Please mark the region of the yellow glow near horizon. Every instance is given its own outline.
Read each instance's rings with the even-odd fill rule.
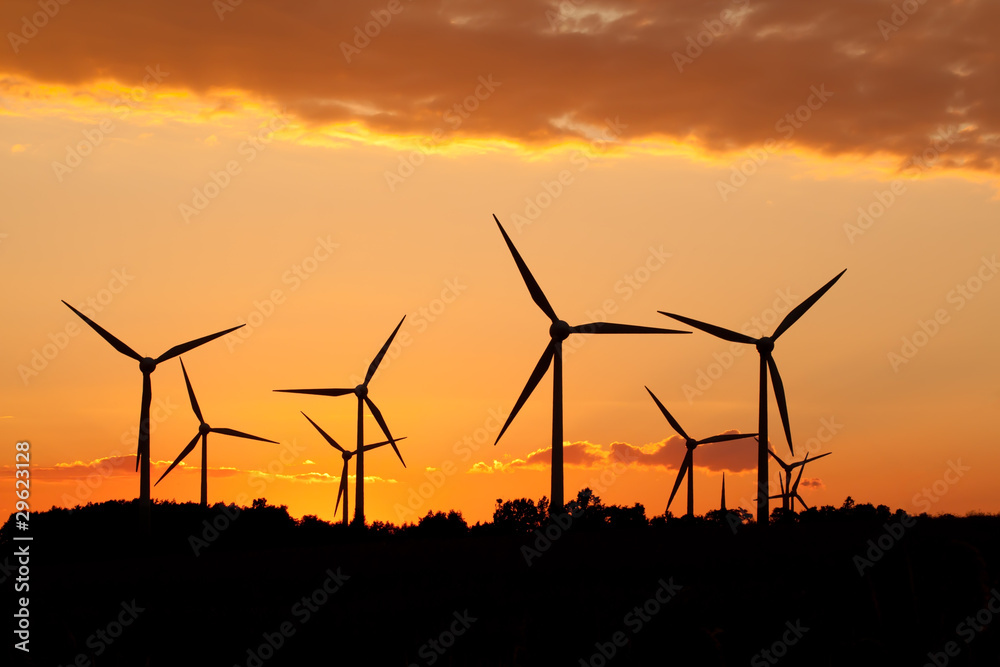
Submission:
[[[412,151],[458,157],[488,153],[506,153],[530,163],[559,159],[570,153],[582,152],[585,157],[626,158],[638,155],[683,158],[712,167],[732,168],[759,154],[764,148],[748,146],[726,151],[708,147],[696,136],[675,137],[659,135],[609,140],[564,137],[548,143],[527,143],[504,137],[475,137],[443,129],[439,139],[425,134],[390,134],[374,130],[359,120],[310,125],[285,115],[277,105],[263,101],[239,89],[212,89],[203,94],[169,86],[169,79],[160,85],[132,86],[104,77],[76,86],[39,82],[0,71],[6,85],[6,108],[0,108],[0,115],[19,117],[51,117],[82,123],[98,123],[105,119],[124,120],[139,126],[156,126],[171,122],[212,126],[214,135],[221,130],[243,131],[248,123],[262,126],[280,116],[284,121],[274,138],[309,147],[339,148],[352,145],[381,147],[400,152]],[[936,168],[934,160],[928,169],[901,171],[899,166],[905,157],[890,153],[829,155],[781,140],[756,166],[777,155],[801,159],[804,178],[818,179],[844,177],[905,180],[944,177],[954,177],[978,183],[996,183],[1000,198],[1000,183],[994,175],[962,167]],[[25,145],[11,145],[10,152],[24,152]]]

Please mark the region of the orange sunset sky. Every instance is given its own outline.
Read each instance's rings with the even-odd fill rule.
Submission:
[[[354,386],[401,316],[407,319],[370,387],[408,462],[405,470],[387,447],[366,456],[367,520],[412,521],[430,510],[460,509],[469,522],[490,519],[496,499],[548,495],[552,374],[545,378],[497,447],[492,443],[548,340],[548,320],[532,302],[491,215],[497,214],[560,317],[574,324],[600,320],[685,329],[656,311],[679,313],[754,335],[770,333],[785,312],[846,267],[844,278],[777,342],[775,356],[786,388],[797,454],[834,452],[805,471],[801,493],[810,504],[883,503],[915,513],[1000,512],[996,416],[1000,401],[998,230],[1000,162],[1000,5],[990,1],[796,3],[768,1],[273,1],[5,0],[0,6],[0,268],[4,281],[0,423],[4,477],[13,480],[14,442],[31,442],[32,510],[137,496],[134,460],[141,386],[140,371],[59,303],[64,298],[143,355],[245,322],[244,329],[183,356],[207,422],[280,441],[280,445],[210,436],[209,500],[246,503],[257,497],[332,521],[342,459],[298,413],[303,410],[343,444],[354,448],[356,404],[352,399],[275,394],[273,388]],[[758,355],[697,331],[687,336],[573,336],[565,344],[566,496],[590,485],[606,503],[645,505],[649,516],[661,514],[685,449],[642,387],[649,386],[694,437],[756,429]],[[695,455],[696,512],[716,508],[724,470],[730,505],[753,509],[756,458],[753,440],[704,446]],[[177,360],[153,373],[153,481],[198,430]],[[152,490],[154,499],[198,501],[199,451]],[[770,438],[780,456],[790,458],[772,397]],[[13,512],[13,489],[2,494],[0,509]],[[383,439],[368,416],[369,441]]]

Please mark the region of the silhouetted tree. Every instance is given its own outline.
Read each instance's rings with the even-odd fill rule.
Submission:
[[[547,516],[548,502],[544,496],[537,506],[531,499],[522,498],[506,501],[497,498],[497,506],[494,511],[493,518],[494,529],[498,532],[513,534],[527,534],[539,529]],[[544,502],[544,512],[541,510]]]
[[[453,510],[447,513],[441,512],[434,513],[429,511],[419,522],[412,532],[420,536],[436,538],[445,537],[460,537],[468,534],[469,528],[461,513]]]

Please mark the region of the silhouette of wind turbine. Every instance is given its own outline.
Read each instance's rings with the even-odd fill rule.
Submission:
[[[804,508],[808,509],[797,490],[806,463],[810,461],[815,461],[831,454],[832,452],[825,453],[810,459],[808,452],[803,460],[789,464],[781,460],[773,451],[769,449],[770,454],[784,471],[785,475],[784,481],[779,475],[779,482],[782,492],[779,496],[772,496],[772,498],[780,498],[783,500],[782,507],[786,510],[794,510],[794,499],[797,498]],[[792,484],[791,476],[795,467],[800,467],[799,473],[794,484]]]
[[[275,441],[263,438],[232,429],[212,427],[207,424],[204,419],[182,360],[181,365],[192,409],[199,420],[199,427],[198,432],[168,468],[161,476],[154,485],[158,485],[195,447],[200,437],[202,441],[201,462],[201,494],[200,504],[202,508],[207,507],[207,473],[208,469],[207,452],[207,435],[213,432],[248,439],[279,444]]]
[[[356,454],[358,450],[350,451],[346,450],[330,436],[317,424],[303,412],[302,413],[306,418],[327,441],[331,446],[340,451],[343,459],[343,466],[340,484],[337,497],[337,504],[335,508],[335,515],[338,510],[342,495],[344,498],[344,507],[342,523],[346,526],[348,522],[349,511],[348,502],[347,482],[349,469],[349,462],[352,456]],[[368,451],[388,444],[392,441],[388,440],[364,446],[362,451]],[[356,476],[356,485],[363,484],[363,477]],[[396,443],[406,439],[405,435],[404,437],[395,438]]]
[[[554,365],[553,380],[552,457],[550,513],[561,513],[564,507],[563,468],[562,359],[562,342],[572,333],[585,334],[676,334],[689,332],[649,327],[601,322],[572,326],[563,320],[559,319],[501,224],[494,213],[495,220],[533,300],[551,321],[549,329],[550,340],[529,378],[514,407],[495,441],[495,446],[550,366]]]
[[[151,375],[157,365],[194,349],[206,343],[229,333],[245,325],[241,325],[175,346],[156,358],[143,357],[72,306],[63,300],[62,302],[82,319],[103,338],[121,353],[139,362],[139,367],[143,376],[143,382],[137,452],[136,468],[140,473],[140,510],[148,533],[149,526],[150,496],[150,444],[149,419],[151,400]]]
[[[687,435],[679,424],[648,387],[646,389],[662,413],[675,431],[686,440],[687,451],[680,468],[668,501],[667,510],[668,510],[686,473],[687,475],[687,509],[686,516],[694,517],[693,464],[693,453],[698,445],[729,441],[751,437],[757,434],[752,433],[742,434],[721,434],[698,440],[694,439]],[[723,509],[725,505],[725,492],[723,483]]]
[[[767,383],[769,370],[771,376],[776,400],[790,451],[794,454],[784,389],[773,355],[774,342],[790,327],[830,289],[844,273],[845,269],[788,313],[770,337],[766,336],[756,339],[748,335],[686,317],[662,311],[657,312],[728,341],[754,345],[760,355],[759,388],[759,417],[757,522],[761,526],[766,526],[769,519],[768,468],[768,458]]]
[[[380,411],[368,395],[368,385],[389,348],[391,343],[405,319],[405,315],[391,334],[370,365],[363,383],[351,388],[307,389],[290,389],[274,390],[278,392],[330,396],[340,396],[354,393],[358,401],[357,424],[357,448],[355,452],[357,459],[357,477],[364,479],[364,408],[366,404],[400,461],[406,466],[384,419]],[[364,525],[364,499],[363,484],[356,484],[356,497],[355,522]]]

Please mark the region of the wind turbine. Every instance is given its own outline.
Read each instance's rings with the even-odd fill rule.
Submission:
[[[809,452],[806,452],[806,457],[794,465],[800,465],[798,476],[795,479],[795,483],[789,487],[782,483],[779,476],[778,481],[781,486],[781,494],[776,496],[770,496],[773,498],[781,498],[787,506],[783,505],[784,509],[795,510],[795,500],[798,500],[802,505],[802,509],[809,509],[809,507],[799,494],[799,484],[802,480],[802,474],[806,468],[806,464],[809,460]],[[816,457],[813,461],[822,458],[827,454],[823,454]],[[827,452],[828,455],[833,452]]]
[[[759,419],[757,523],[762,526],[767,525],[769,518],[768,469],[768,426],[767,413],[768,395],[767,384],[769,370],[771,375],[776,400],[790,451],[794,454],[784,389],[773,355],[775,341],[827,292],[844,273],[845,269],[788,313],[770,337],[766,336],[757,339],[742,333],[675,314],[659,311],[662,314],[728,341],[754,345],[760,355],[759,388]]]
[[[686,473],[687,475],[687,509],[686,516],[694,517],[693,464],[693,454],[696,447],[700,445],[734,440],[746,438],[756,435],[752,433],[742,434],[721,434],[698,440],[691,438],[684,430],[648,387],[645,388],[675,431],[686,440],[687,451],[680,468],[668,501],[667,510],[668,510]],[[725,494],[723,481],[723,495],[722,499],[723,509],[725,506]]]
[[[232,429],[212,427],[207,424],[204,419],[182,360],[181,365],[192,409],[199,420],[199,427],[198,432],[168,468],[161,476],[154,485],[158,485],[195,447],[200,437],[202,441],[201,462],[201,495],[200,504],[203,508],[207,507],[207,473],[208,469],[207,452],[207,435],[213,432],[248,439],[279,444],[275,441],[263,438]]]
[[[563,320],[559,319],[494,213],[495,220],[533,300],[551,321],[549,329],[550,340],[529,378],[514,407],[495,441],[496,445],[534,389],[547,371],[550,365],[554,365],[553,380],[552,457],[550,513],[561,513],[564,506],[563,461],[562,364],[562,343],[572,333],[585,334],[589,333],[604,334],[670,334],[691,332],[640,326],[601,322],[572,326]]]
[[[725,472],[723,471],[722,479],[721,498],[721,503],[720,508],[723,512],[727,511],[726,503],[725,488]]]
[[[368,385],[385,355],[404,320],[404,316],[389,337],[370,365],[363,383],[351,388],[307,389],[294,389],[274,390],[279,392],[329,396],[340,396],[354,393],[358,400],[357,422],[357,448],[355,452],[357,459],[357,478],[364,479],[364,408],[366,404],[400,461],[406,466],[384,419],[380,411],[368,395]],[[356,499],[355,522],[364,525],[364,499],[363,484],[356,484]]]
[[[196,348],[203,344],[227,334],[245,325],[241,325],[175,346],[156,358],[143,357],[72,306],[63,300],[62,302],[81,318],[103,338],[121,353],[139,362],[139,367],[142,373],[143,381],[136,465],[136,469],[140,472],[140,511],[143,517],[147,532],[149,528],[150,498],[150,444],[149,419],[151,400],[151,374],[159,364]]]
[[[783,481],[779,475],[779,482],[782,492],[779,496],[772,496],[772,498],[780,498],[783,500],[782,507],[786,510],[794,510],[794,499],[797,498],[804,508],[808,510],[808,507],[802,499],[797,490],[805,465],[809,461],[815,461],[832,453],[828,452],[810,459],[808,452],[803,460],[789,464],[781,460],[773,451],[769,449],[770,454],[784,471],[786,476]],[[792,484],[791,476],[795,467],[800,467],[799,473],[794,484]]]
[[[349,513],[347,485],[349,462],[352,456],[356,454],[358,450],[350,451],[346,450],[330,436],[317,424],[303,412],[302,413],[306,418],[328,442],[331,446],[340,451],[343,459],[343,466],[340,485],[337,497],[337,504],[335,508],[335,515],[339,507],[341,496],[344,497],[343,525],[347,526]],[[388,440],[364,446],[361,450],[368,451],[391,443],[391,441]],[[356,476],[356,485],[362,485],[364,481],[364,477]],[[406,437],[395,438],[396,443],[405,439]]]

